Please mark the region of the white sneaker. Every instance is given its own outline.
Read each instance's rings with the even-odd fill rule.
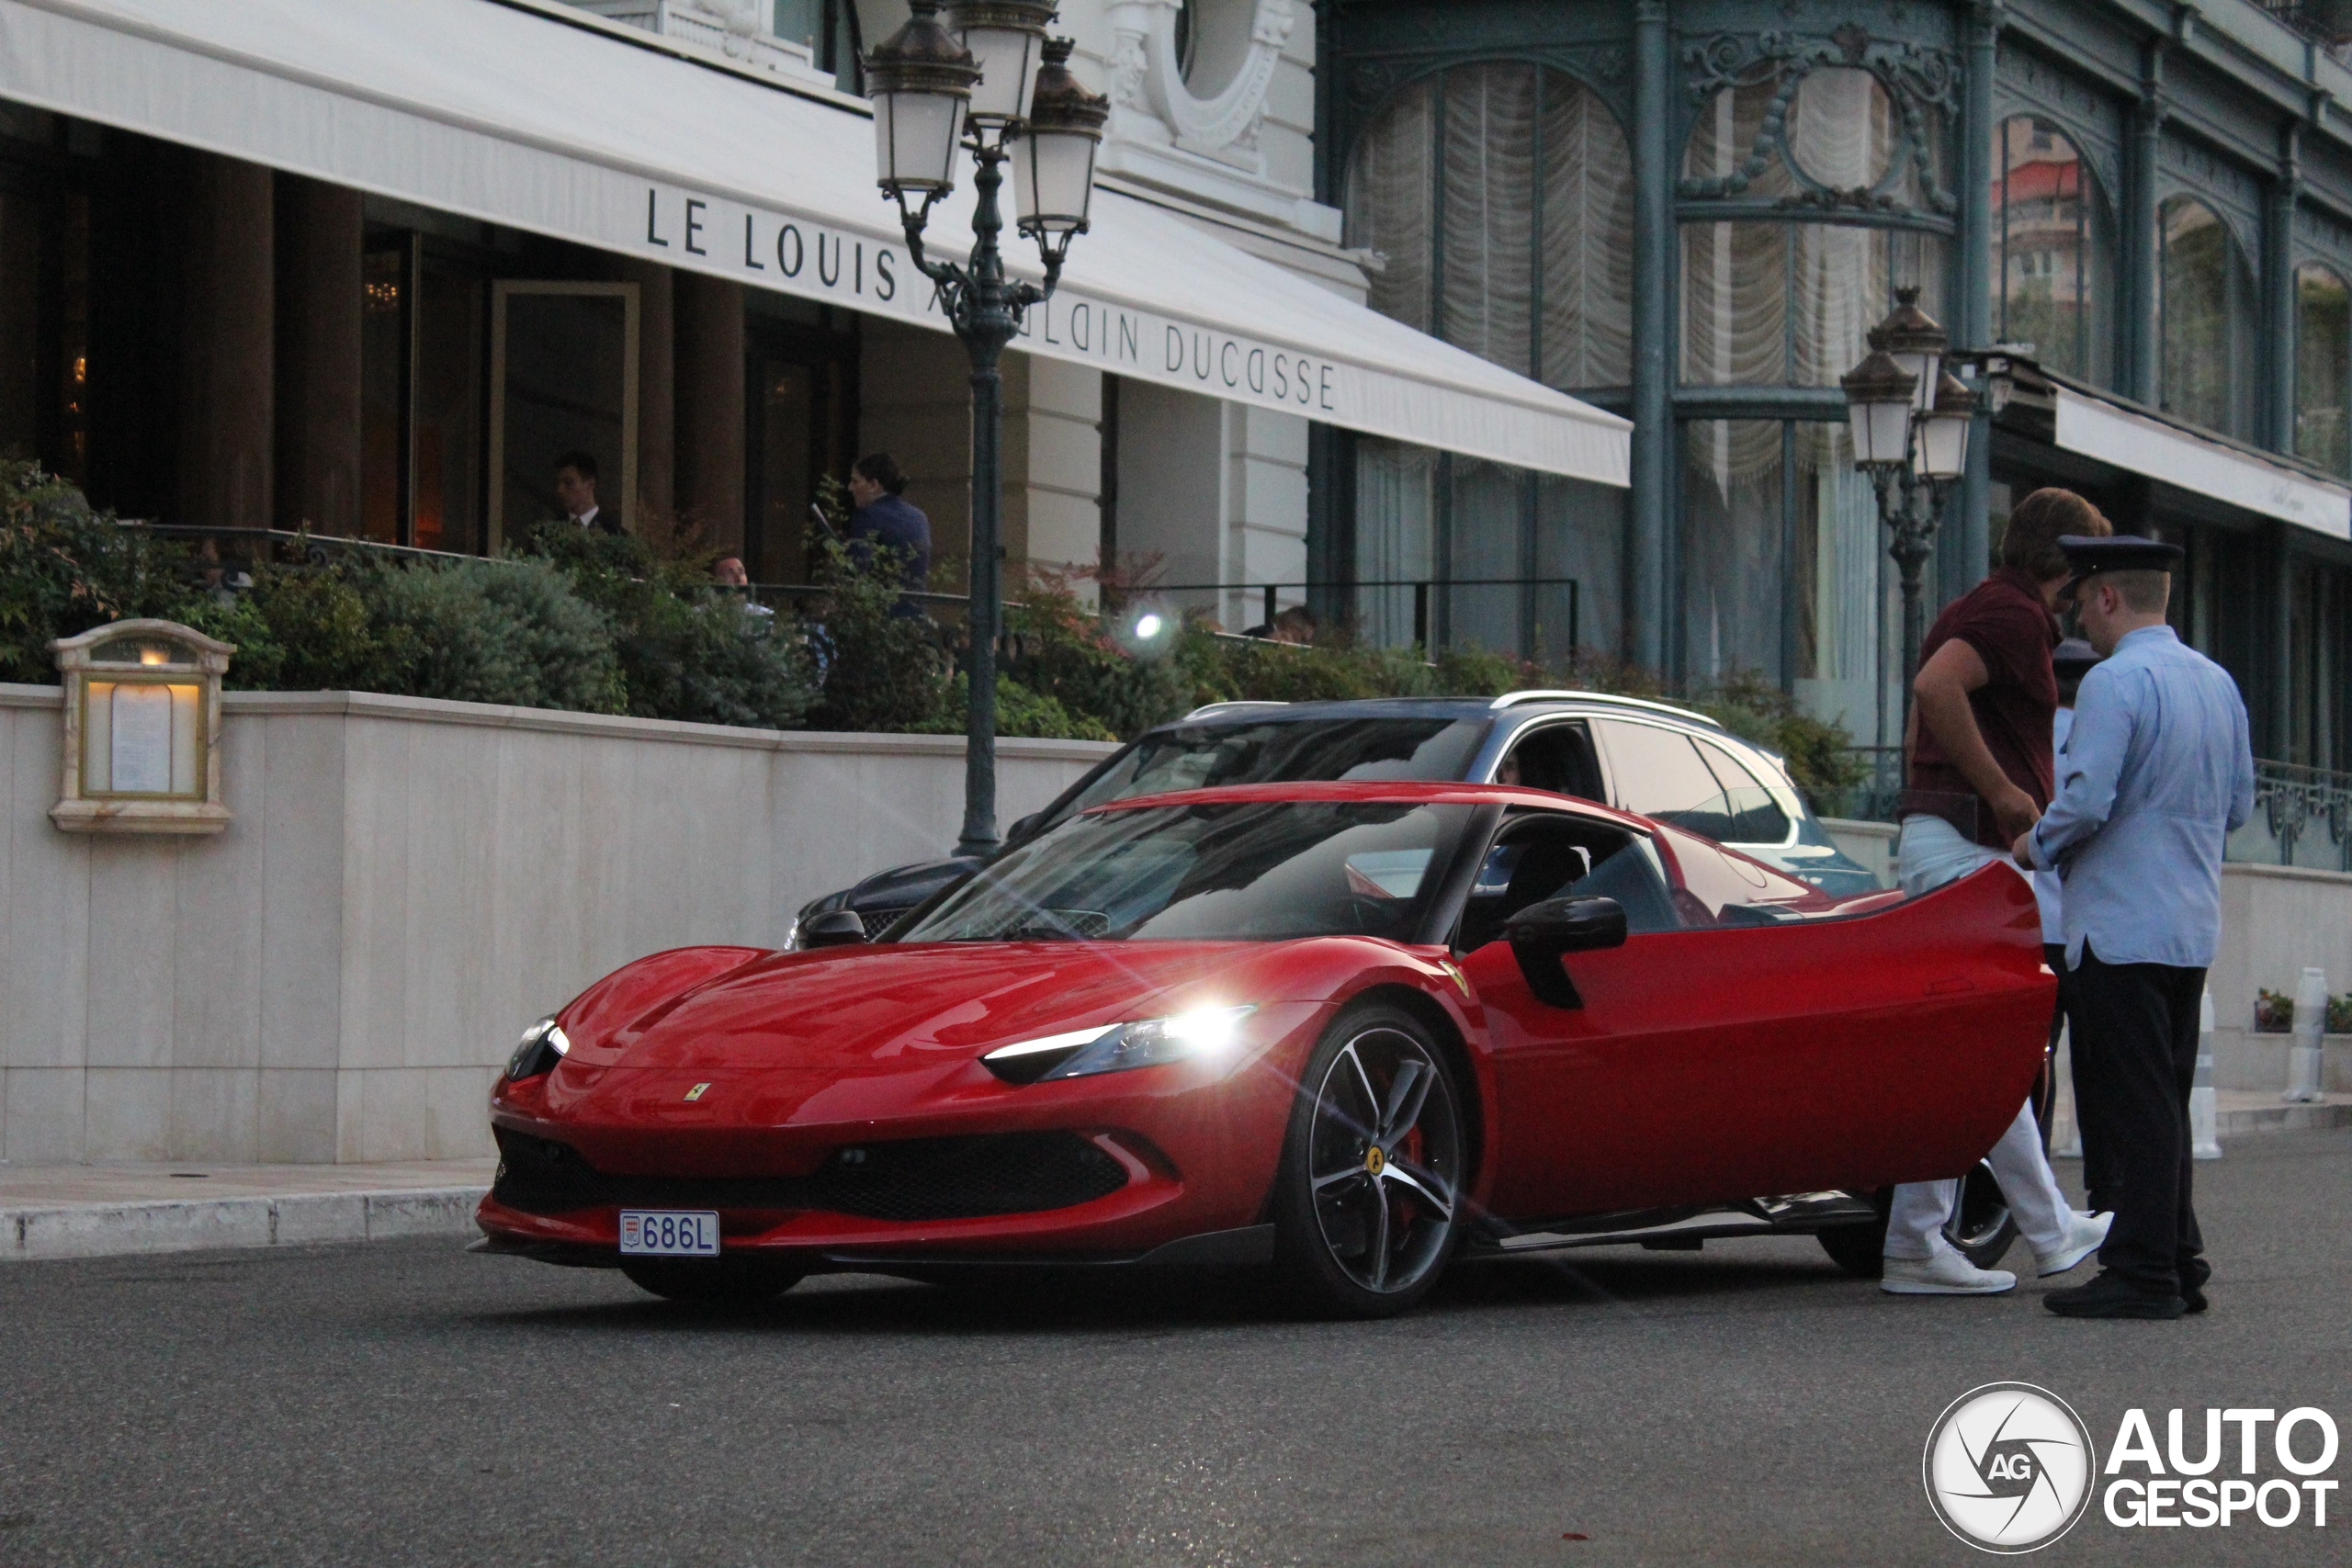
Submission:
[[[2045,1254],[2039,1247],[2033,1249],[2040,1277],[2048,1277],[2064,1273],[2075,1268],[2101,1247],[2108,1235],[2114,1217],[2111,1213],[2070,1212],[2067,1237],[2058,1249]]]
[[[2003,1270],[1979,1270],[1956,1251],[1947,1249],[1926,1260],[1884,1258],[1881,1289],[1887,1293],[1922,1295],[1963,1295],[2005,1293],[2017,1285],[2015,1274]]]

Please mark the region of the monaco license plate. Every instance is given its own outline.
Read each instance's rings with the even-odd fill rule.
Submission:
[[[719,1215],[715,1212],[661,1212],[623,1210],[620,1214],[619,1250],[625,1256],[714,1257],[720,1253]]]

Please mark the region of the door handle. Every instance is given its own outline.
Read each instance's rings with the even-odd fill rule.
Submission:
[[[1927,987],[1926,995],[1932,997],[1957,995],[1973,992],[1976,988],[1973,982],[1964,977],[1949,977],[1931,982]]]

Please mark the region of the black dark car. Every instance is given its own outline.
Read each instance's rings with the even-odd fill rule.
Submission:
[[[1241,702],[1212,705],[1150,731],[1107,758],[1043,810],[1012,824],[1006,844],[1018,844],[1102,802],[1193,788],[1298,780],[1391,779],[1517,783],[1608,804],[1675,824],[1769,863],[1839,897],[1877,889],[1873,874],[1841,852],[1806,807],[1779,759],[1695,712],[1639,699],[1567,691],[1525,691],[1494,698],[1377,699],[1302,704]],[[803,906],[787,943],[796,946],[815,916],[848,908],[872,934],[982,863],[969,857],[951,857],[887,870]]]

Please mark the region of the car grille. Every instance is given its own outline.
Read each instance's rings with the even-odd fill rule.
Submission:
[[[1127,1184],[1125,1167],[1092,1142],[1075,1133],[1053,1132],[881,1142],[839,1149],[815,1172],[804,1177],[696,1179],[614,1175],[596,1170],[567,1145],[497,1128],[502,1160],[492,1196],[524,1213],[552,1214],[590,1208],[617,1207],[824,1211],[898,1223],[976,1218],[1063,1209],[1107,1196]]]

